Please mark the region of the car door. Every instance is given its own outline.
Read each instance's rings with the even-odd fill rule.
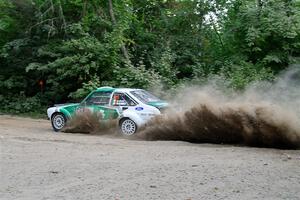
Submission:
[[[112,94],[111,105],[112,106],[119,110],[120,113],[128,109],[134,109],[136,107],[137,103],[137,102],[130,97],[126,93],[120,92],[116,92]]]
[[[95,91],[86,98],[80,105],[77,109],[77,113],[83,112],[85,111],[89,111],[95,114],[99,114],[101,115],[103,119],[114,119],[118,117],[119,115],[117,109],[110,107],[109,105],[111,98],[111,96],[112,92]]]
[[[120,92],[115,92],[112,97],[111,104],[114,107],[118,109],[121,114],[126,112],[127,116],[130,112],[131,117],[134,117],[131,115],[134,115],[140,119],[138,120],[147,121],[153,117],[153,113],[149,109],[151,106],[139,103],[132,98],[128,94]]]

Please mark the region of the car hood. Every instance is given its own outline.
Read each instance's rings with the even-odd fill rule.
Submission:
[[[79,103],[66,103],[64,104],[54,104],[54,107],[59,107],[60,108],[64,107],[71,106],[79,105]]]
[[[148,102],[147,104],[151,106],[153,106],[159,109],[162,108],[166,108],[168,105],[168,103],[164,101],[154,101],[152,102]]]

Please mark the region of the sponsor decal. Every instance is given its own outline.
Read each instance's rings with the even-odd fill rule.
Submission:
[[[78,107],[76,110],[76,112],[77,114],[85,112],[93,112],[93,109],[92,108],[84,107]]]
[[[141,107],[136,107],[135,110],[140,111],[141,111],[145,108]]]
[[[85,111],[84,107],[78,107],[76,110],[77,115],[79,113],[83,113]]]

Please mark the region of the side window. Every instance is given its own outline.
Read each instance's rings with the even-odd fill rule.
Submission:
[[[113,106],[135,106],[136,104],[132,99],[125,94],[123,93],[114,93],[111,104]]]
[[[87,99],[86,100],[86,104],[89,105],[101,105],[106,106],[104,105],[109,105],[110,98],[111,92],[95,92]]]

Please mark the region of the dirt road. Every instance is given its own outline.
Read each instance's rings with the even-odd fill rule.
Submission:
[[[1,165],[0,190],[0,199],[56,199],[120,199],[179,199],[183,200],[196,199],[300,199],[300,150],[284,150],[257,148],[241,147],[225,145],[193,144],[184,142],[164,141],[149,142],[145,141],[136,141],[110,136],[104,136],[77,134],[53,133],[49,121],[5,116],[0,116]]]

